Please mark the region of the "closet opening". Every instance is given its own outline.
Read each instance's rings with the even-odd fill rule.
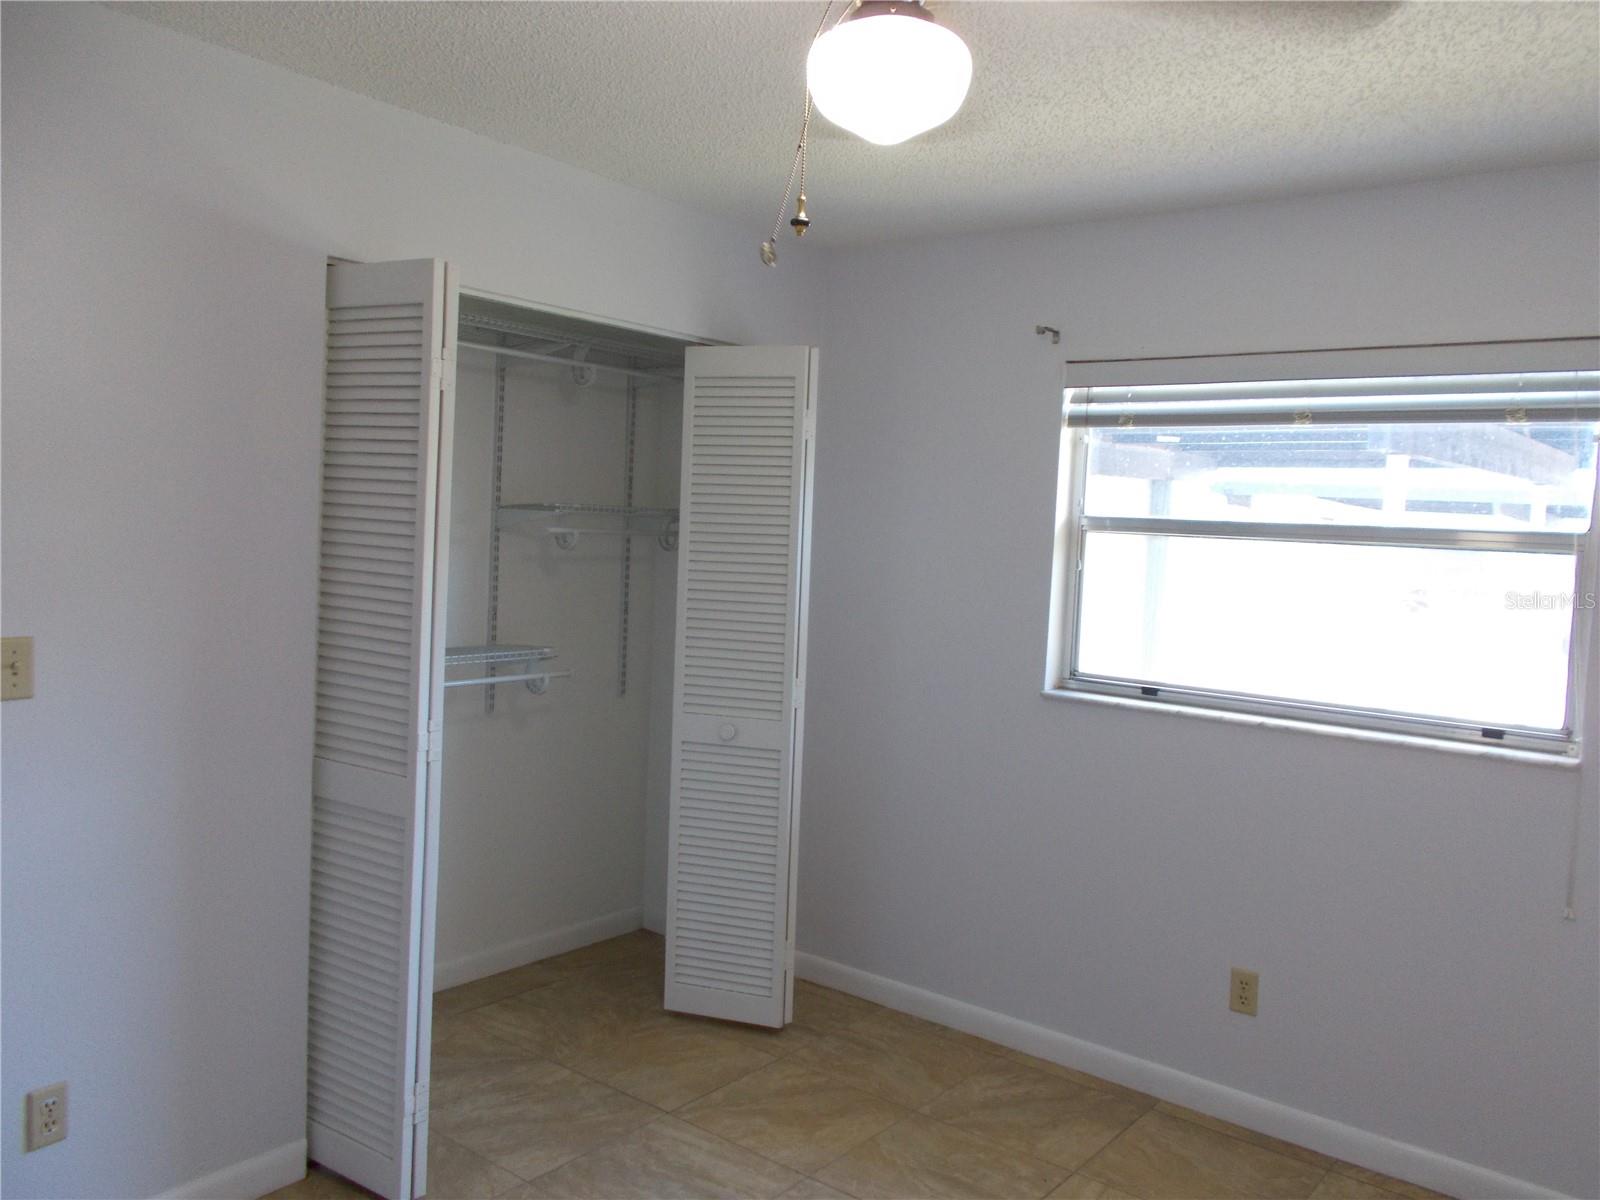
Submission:
[[[779,1029],[793,1018],[795,836],[799,811],[817,351],[805,346],[713,346],[460,293],[448,262],[330,263],[317,641],[308,1048],[308,1145],[312,1159],[391,1200],[426,1195],[431,1134],[494,1159],[476,1107],[486,1057],[516,1076],[599,1080],[629,1104],[671,1109],[708,1090],[759,1033],[662,1016],[663,1012]]]
[[[662,934],[665,926],[684,357],[689,342],[464,294],[460,297],[450,496],[448,585],[434,991],[460,1004],[475,994],[447,990],[504,972],[641,928]]]
[[[592,1084],[559,1063],[575,1061],[570,1043],[590,1040],[594,1054],[615,1053],[598,1042],[595,1013],[609,1013],[612,1025],[636,1024],[661,1011],[667,905],[667,844],[683,406],[683,352],[687,342],[461,294],[456,359],[440,805],[429,1136],[435,1181],[443,1181],[455,1146],[533,1171],[553,1139],[520,1133],[537,1110],[596,1104],[606,1110],[599,1125],[624,1125],[651,1112],[650,1102]],[[504,1079],[498,1112],[485,1112],[483,1079]]]

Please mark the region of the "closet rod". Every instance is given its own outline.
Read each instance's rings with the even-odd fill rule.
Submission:
[[[543,694],[550,680],[561,678],[570,678],[574,673],[569,670],[561,671],[546,671],[501,675],[492,675],[483,677],[444,681],[443,686],[447,688],[470,686],[497,686],[517,682],[524,682],[530,691],[536,694]]]
[[[568,366],[589,366],[598,370],[615,372],[627,376],[658,382],[680,382],[683,376],[659,372],[652,372],[621,367],[595,362],[587,362],[573,358],[533,352],[487,343],[458,339],[458,346],[465,348],[476,349],[517,358]]]

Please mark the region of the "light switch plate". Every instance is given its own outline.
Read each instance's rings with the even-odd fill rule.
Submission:
[[[6,637],[0,640],[0,700],[8,700],[30,698],[34,695],[33,637]]]

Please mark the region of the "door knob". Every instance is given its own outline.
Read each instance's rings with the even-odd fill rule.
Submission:
[[[722,741],[727,742],[732,741],[737,735],[737,727],[731,723],[723,723],[718,730],[718,735]]]

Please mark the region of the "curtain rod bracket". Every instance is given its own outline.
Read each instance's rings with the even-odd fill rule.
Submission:
[[[1035,326],[1035,334],[1039,336],[1050,335],[1051,345],[1059,345],[1061,336],[1059,329],[1041,324]]]

